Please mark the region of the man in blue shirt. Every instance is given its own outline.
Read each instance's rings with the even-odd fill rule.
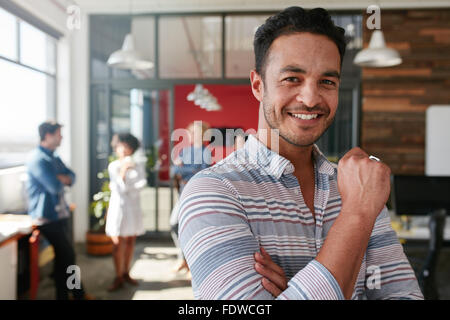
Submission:
[[[210,166],[212,162],[212,158],[211,151],[208,147],[204,145],[203,137],[209,126],[206,122],[200,121],[194,121],[187,126],[184,139],[186,138],[187,145],[183,148],[174,160],[175,166],[171,168],[175,183],[179,196],[181,195],[184,187],[191,178],[198,172]],[[172,211],[170,221],[172,239],[178,248],[178,207],[179,203],[177,203]],[[189,271],[188,265],[180,249],[179,256],[180,264],[173,270],[179,272],[183,270]]]
[[[56,287],[56,299],[61,300],[67,300],[70,289],[75,299],[85,299],[85,294],[80,279],[73,284],[74,288],[68,288],[67,278],[73,274],[68,272],[68,267],[75,264],[75,253],[69,236],[68,225],[69,209],[64,198],[64,187],[73,185],[75,181],[75,173],[65,166],[62,161],[54,152],[60,145],[62,140],[61,131],[61,125],[52,121],[46,121],[39,126],[40,144],[32,153],[27,164],[27,172],[28,176],[27,187],[29,206],[29,213],[41,232],[54,248],[55,257],[54,264],[54,275]]]
[[[174,162],[173,173],[178,192],[181,195],[183,188],[192,177],[198,172],[208,167],[212,164],[212,158],[211,151],[208,147],[204,145],[203,137],[205,133],[209,128],[209,125],[202,121],[194,121],[187,126],[187,136],[189,145],[185,146],[180,152]]]

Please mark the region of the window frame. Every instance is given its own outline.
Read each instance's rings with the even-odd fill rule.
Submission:
[[[52,85],[52,95],[48,97],[46,109],[46,118],[57,119],[57,108],[58,86],[57,82],[58,68],[58,42],[61,34],[38,20],[22,9],[18,8],[14,5],[0,1],[0,8],[15,18],[16,24],[16,33],[15,37],[16,45],[16,59],[9,58],[0,54],[0,60],[13,64],[21,68],[25,68],[50,78]],[[21,62],[21,24],[25,23],[41,32],[52,39],[55,45],[54,48],[53,62],[54,66],[54,73],[49,72],[26,64]],[[25,164],[25,160],[21,162],[7,164],[0,166],[0,170],[21,166]]]

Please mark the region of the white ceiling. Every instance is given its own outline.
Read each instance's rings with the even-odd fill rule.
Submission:
[[[302,6],[306,8],[323,7],[329,9],[341,10],[358,9],[365,9],[370,5],[377,4],[383,9],[435,8],[450,8],[450,0],[432,0],[428,1],[420,0],[329,0],[325,1],[321,0],[281,0],[277,1],[271,0],[60,0],[58,1],[69,3],[77,3],[85,12],[92,13],[147,13],[170,12],[188,12],[211,11],[252,11],[279,10],[293,5]]]

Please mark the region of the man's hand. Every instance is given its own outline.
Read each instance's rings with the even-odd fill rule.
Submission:
[[[261,246],[261,255],[258,251],[254,255],[256,263],[255,264],[255,270],[263,276],[262,283],[263,287],[268,291],[275,297],[279,296],[287,287],[287,282],[286,277],[282,268],[273,262],[269,254]]]
[[[359,148],[353,148],[342,157],[338,164],[338,188],[341,195],[343,209],[346,208],[353,208],[347,212],[352,213],[356,211],[364,213],[365,217],[370,221],[374,221],[383,208],[387,201],[390,193],[390,169],[386,164],[369,159],[369,155]]]
[[[64,185],[69,186],[72,184],[72,178],[71,180],[70,176],[61,174],[59,175],[57,175],[57,179]]]
[[[342,202],[340,213],[330,229],[323,245],[316,258],[335,278],[341,289],[345,299],[351,299],[361,265],[376,219],[382,210],[390,194],[390,168],[381,162],[370,160],[368,155],[359,148],[353,148],[342,157],[338,164],[338,187]]]

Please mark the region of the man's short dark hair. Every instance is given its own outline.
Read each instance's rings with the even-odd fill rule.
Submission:
[[[139,148],[140,144],[139,140],[133,135],[129,133],[121,133],[117,135],[117,140],[115,141],[126,144],[133,150],[133,153]]]
[[[263,25],[258,28],[255,34],[254,40],[255,66],[256,72],[264,77],[266,60],[268,55],[269,49],[274,40],[280,36],[301,32],[309,32],[315,34],[326,36],[336,44],[340,54],[341,66],[345,52],[346,43],[344,35],[346,31],[342,28],[334,25],[328,12],[322,8],[318,8],[307,10],[300,7],[293,6],[285,9],[277,14],[268,18]]]
[[[62,125],[52,120],[50,120],[40,124],[38,128],[39,131],[40,141],[44,141],[45,139],[46,134],[54,134],[58,129],[62,127]]]

